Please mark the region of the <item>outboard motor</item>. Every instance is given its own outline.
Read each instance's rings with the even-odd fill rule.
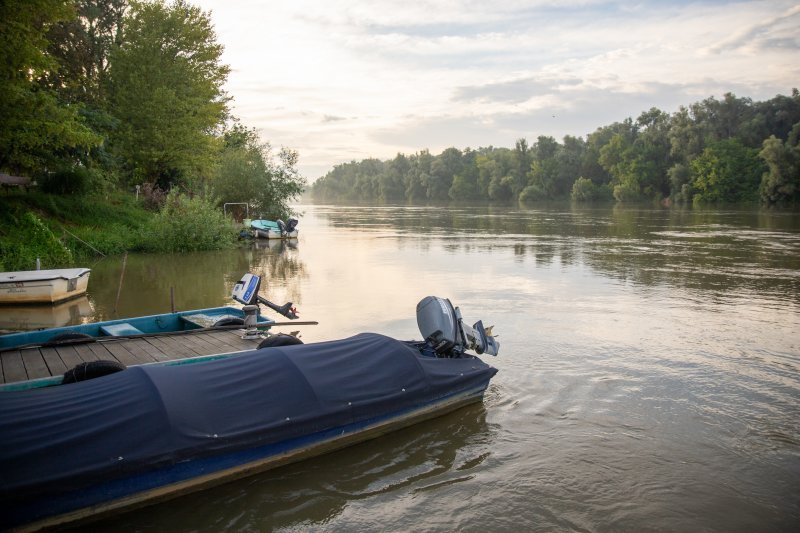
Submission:
[[[499,344],[491,333],[492,327],[485,328],[480,320],[471,327],[464,323],[458,308],[453,306],[448,299],[432,296],[427,296],[418,303],[416,310],[418,327],[426,342],[428,342],[437,354],[444,357],[457,357],[461,355],[467,350],[472,350],[479,354],[485,353],[496,356],[499,350]]]
[[[232,293],[233,299],[241,303],[245,306],[263,304],[285,317],[291,319],[295,319],[299,318],[297,310],[290,301],[281,306],[273,303],[258,294],[261,280],[259,276],[247,272],[240,281],[235,284]]]
[[[290,218],[286,223],[286,229],[287,233],[291,233],[296,227],[299,221],[298,220],[294,218]]]
[[[286,228],[286,224],[280,219],[277,219],[276,222],[280,231],[281,235],[285,235],[287,232]]]

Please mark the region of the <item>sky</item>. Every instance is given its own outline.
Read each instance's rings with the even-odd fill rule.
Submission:
[[[723,1],[503,0],[499,2],[464,0],[188,0],[211,15],[219,43],[226,47],[221,60],[232,68],[226,86],[234,115],[247,127],[255,128],[263,142],[298,150],[300,173],[312,182],[338,164],[370,158],[392,159],[399,153],[410,155],[427,148],[435,155],[447,148],[511,147],[522,137],[532,145],[541,134],[561,140],[566,135],[585,137],[599,127],[637,116],[654,106],[668,113],[710,97],[720,98],[727,92],[758,101],[789,94],[800,82],[800,2],[777,0]]]

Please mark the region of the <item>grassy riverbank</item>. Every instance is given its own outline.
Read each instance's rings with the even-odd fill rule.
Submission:
[[[96,257],[118,254],[128,251],[179,251],[223,248],[234,244],[238,229],[217,207],[199,197],[191,198],[178,194],[171,195],[158,211],[148,210],[143,203],[130,194],[117,192],[106,195],[54,195],[37,192],[10,192],[2,194],[0,204],[0,271],[33,270],[39,257],[42,269],[82,265]]]

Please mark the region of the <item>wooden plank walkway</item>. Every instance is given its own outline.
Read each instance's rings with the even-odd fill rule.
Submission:
[[[34,347],[0,352],[0,384],[61,375],[68,370],[81,363],[98,360],[113,360],[129,366],[219,354],[223,354],[255,349],[262,339],[246,340],[241,339],[242,329],[188,332],[172,335],[147,336],[129,339],[108,337],[99,339],[95,342],[54,347]]]

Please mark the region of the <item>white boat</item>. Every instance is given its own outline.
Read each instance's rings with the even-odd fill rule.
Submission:
[[[8,272],[0,272],[0,304],[45,303],[54,303],[83,295],[86,291],[90,272],[89,268],[72,268],[70,269],[58,269]]]

